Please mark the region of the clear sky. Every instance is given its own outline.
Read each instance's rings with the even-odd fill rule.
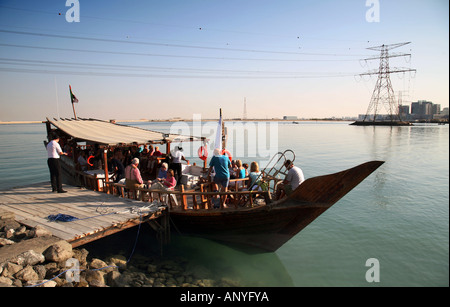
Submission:
[[[407,42],[411,44],[392,50],[391,54],[410,53],[411,57],[390,58],[391,68],[417,69],[416,73],[391,74],[391,78],[396,96],[401,91],[404,104],[419,100],[428,100],[447,108],[449,99],[449,2],[445,0],[369,0],[366,6],[366,0],[171,0],[157,1],[151,0],[109,1],[89,0],[70,1],[79,3],[79,22],[67,22],[66,13],[76,18],[76,6],[66,6],[66,0],[0,0],[0,121],[43,120],[47,117],[74,117],[68,89],[70,84],[79,101],[75,106],[78,117],[106,119],[165,119],[175,117],[192,118],[192,114],[200,114],[204,118],[216,118],[221,107],[226,118],[242,117],[246,98],[248,118],[273,118],[292,115],[302,118],[356,116],[366,112],[376,80],[376,76],[360,78],[359,74],[377,69],[380,62],[366,59],[379,56],[378,52],[366,49],[370,47]]]

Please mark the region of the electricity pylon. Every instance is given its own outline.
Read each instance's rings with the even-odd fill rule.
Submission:
[[[405,68],[399,69],[398,68],[390,69],[389,62],[390,58],[395,57],[410,56],[410,54],[401,54],[389,55],[389,50],[397,48],[409,44],[411,42],[401,43],[367,48],[367,49],[382,52],[379,58],[369,58],[364,60],[372,60],[379,59],[380,62],[378,71],[360,74],[360,76],[377,74],[378,78],[365,116],[363,122],[365,122],[373,111],[373,122],[375,122],[383,106],[387,112],[392,122],[401,120],[399,113],[399,107],[396,101],[394,92],[390,78],[390,74],[393,73],[409,72],[416,71],[415,69],[409,69]]]

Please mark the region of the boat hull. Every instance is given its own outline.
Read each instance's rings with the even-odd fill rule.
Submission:
[[[334,174],[311,178],[302,183],[290,196],[272,204],[254,208],[235,210],[201,210],[171,211],[171,218],[176,229],[181,235],[192,235],[223,242],[240,247],[252,247],[254,251],[267,252],[274,252],[313,221],[345,195],[381,165],[383,161],[372,161],[348,170]]]
[[[197,212],[193,214],[178,212],[171,212],[171,218],[177,230],[183,235],[192,235],[227,243],[240,248],[245,248],[250,247],[250,250],[265,252],[274,252],[325,211],[329,207],[324,207],[310,206],[305,204],[292,206],[286,205],[271,208],[267,206],[250,210],[204,213]]]

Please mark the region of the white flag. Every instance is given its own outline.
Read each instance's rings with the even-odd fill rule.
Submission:
[[[220,149],[218,150],[222,151],[222,117],[221,115],[218,124],[216,135],[215,144],[215,149]]]

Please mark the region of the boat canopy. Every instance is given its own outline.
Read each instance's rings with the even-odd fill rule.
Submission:
[[[169,134],[162,132],[153,131],[135,127],[118,124],[109,121],[105,121],[94,119],[52,119],[47,118],[47,122],[51,124],[71,137],[76,141],[83,141],[95,143],[106,146],[129,146],[139,144],[161,144],[175,142],[205,141],[205,137],[198,137],[173,134]]]

